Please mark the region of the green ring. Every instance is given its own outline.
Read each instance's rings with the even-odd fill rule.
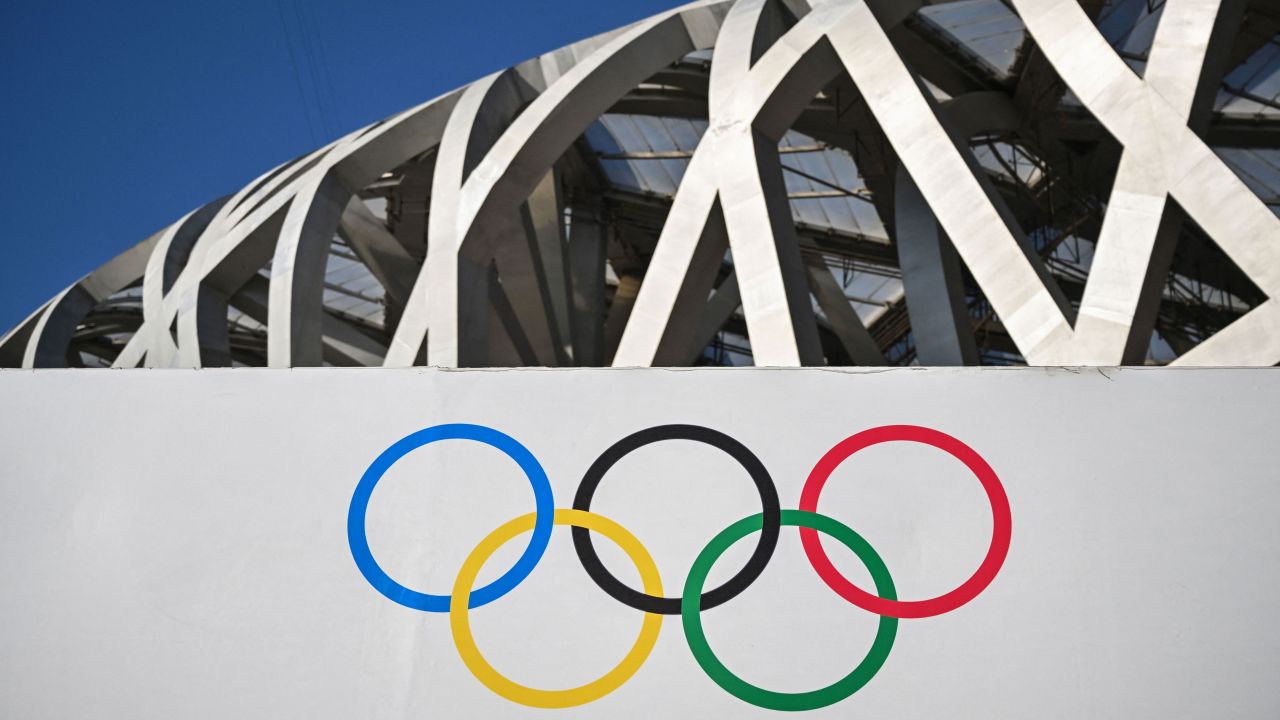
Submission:
[[[881,616],[876,636],[865,658],[845,677],[824,688],[800,693],[781,693],[760,688],[741,679],[721,663],[709,646],[701,624],[699,602],[706,579],[715,561],[737,540],[762,529],[763,514],[755,514],[734,523],[714,537],[695,559],[684,586],[681,609],[684,634],[695,659],[709,677],[728,693],[744,701],[767,709],[785,711],[806,711],[828,706],[851,696],[871,680],[883,665],[893,645],[898,625],[898,618]],[[895,588],[887,567],[869,543],[853,530],[834,519],[821,514],[797,510],[781,510],[781,525],[810,528],[834,538],[854,552],[869,570],[879,596],[891,600],[897,600]]]

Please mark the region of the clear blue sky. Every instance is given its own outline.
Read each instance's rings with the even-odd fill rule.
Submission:
[[[81,275],[202,203],[237,189],[265,170],[337,136],[517,62],[680,4],[680,0],[407,0],[370,3],[353,0],[115,0],[44,0],[0,3],[0,206],[4,217],[0,271],[0,335]]]

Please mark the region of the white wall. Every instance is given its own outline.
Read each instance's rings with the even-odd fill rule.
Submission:
[[[1272,370],[900,370],[896,371],[742,370],[431,371],[70,371],[0,372],[0,716],[22,718],[109,717],[529,717],[536,712],[500,698],[475,679],[457,656],[447,616],[403,608],[377,593],[358,571],[348,546],[346,520],[357,481],[376,456],[400,437],[438,423],[479,423],[508,433],[535,454],[551,480],[556,507],[569,508],[582,475],[604,448],[636,430],[667,423],[696,423],[727,433],[750,448],[770,471],[784,508],[795,508],[810,468],[837,441],[872,426],[913,423],[949,433],[981,454],[1001,478],[1012,512],[1011,550],[993,583],[967,605],[935,618],[903,620],[885,667],[860,691],[817,717],[1280,717],[1280,624],[1275,611],[1280,584],[1279,372]],[[914,443],[889,443],[862,450],[836,469],[819,508],[863,535],[885,560],[903,599],[946,593],[976,569],[992,536],[992,511],[975,477],[941,451]],[[392,466],[373,493],[366,526],[373,554],[394,579],[416,590],[447,594],[464,557],[491,529],[533,509],[533,496],[519,468],[490,447],[456,439],[423,447]],[[709,641],[728,667],[749,681],[781,691],[805,691],[835,681],[862,659],[876,630],[877,616],[846,603],[820,581],[807,561],[794,528],[785,527],[768,568],[742,595],[703,615]],[[592,680],[620,660],[637,635],[642,615],[601,592],[582,569],[567,528],[557,527],[541,563],[514,592],[470,614],[479,647],[498,669],[528,686],[565,688]],[[632,531],[654,556],[668,595],[678,595],[691,562],[711,536],[760,507],[750,479],[727,455],[690,441],[668,441],[635,451],[605,476],[591,508]],[[669,616],[648,661],[621,689],[565,714],[586,717],[746,717],[769,714],[734,698],[708,679],[689,653],[679,616]],[[522,535],[493,556],[479,582],[494,579],[518,557],[529,536]],[[752,535],[717,562],[713,585],[737,570],[755,545]],[[863,588],[870,583],[858,560],[827,542],[837,566]],[[607,566],[631,584],[637,580],[623,556],[597,538]]]

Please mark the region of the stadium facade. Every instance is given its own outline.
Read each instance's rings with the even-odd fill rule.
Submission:
[[[0,367],[408,366],[969,365],[1276,365],[1280,360],[1280,10],[1274,0],[959,0],[703,0],[541,56],[344,136],[181,218],[61,292],[0,340]]]

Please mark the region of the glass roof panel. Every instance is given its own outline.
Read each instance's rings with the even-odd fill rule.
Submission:
[[[631,167],[640,179],[643,189],[665,195],[674,195],[677,185],[658,161],[651,160],[639,160],[631,161]]]
[[[831,224],[817,199],[793,199],[790,203],[794,219],[808,225],[818,227],[831,227]]]
[[[612,133],[607,130],[601,122],[595,122],[589,127],[585,133],[585,137],[587,141],[597,152],[608,153],[617,153],[622,151],[616,142]]]
[[[331,245],[326,267],[324,301],[326,308],[346,314],[373,325],[381,326],[384,318],[385,289],[364,264],[358,260],[353,250],[336,235]]]
[[[831,152],[825,154],[825,158],[832,170],[836,183],[842,187],[854,189],[863,187],[862,181],[859,177],[857,168],[848,152]]]
[[[629,160],[601,158],[600,163],[606,176],[615,186],[626,189],[643,190],[647,189],[633,170],[633,163]]]
[[[1148,55],[1164,5],[1164,1],[1142,0],[1109,0],[1099,14],[1096,22],[1099,29],[1112,46],[1130,59],[1138,62],[1138,71]]]
[[[659,161],[677,187],[681,181],[690,161],[686,159],[664,159]]]
[[[1214,108],[1227,116],[1235,118],[1251,117],[1280,120],[1280,38],[1274,38],[1226,76],[1223,83],[1224,87],[1219,93]]]
[[[888,306],[903,296],[903,286],[900,278],[862,271],[843,266],[829,259],[829,269],[837,283],[842,287],[845,295],[864,324],[869,326],[885,312]]]
[[[619,151],[634,152],[651,150],[644,138],[636,127],[631,115],[608,114],[601,117],[600,122],[612,136]]]
[[[632,115],[627,117],[635,126],[644,139],[651,151],[660,152],[671,152],[679,149],[674,139],[660,118],[643,115]]]
[[[934,30],[963,47],[1000,79],[1007,78],[1025,37],[1025,28],[1021,20],[999,0],[960,0],[956,2],[927,6],[920,9],[919,16]]]
[[[1253,192],[1269,205],[1275,214],[1280,215],[1280,149],[1244,148],[1215,148],[1216,152],[1237,174]]]
[[[842,232],[857,234],[862,232],[851,206],[854,201],[848,198],[834,198],[824,198],[819,201],[833,228]]]
[[[680,118],[663,117],[662,120],[674,139],[676,149],[691,151],[696,147],[706,128],[706,121],[696,121]]]
[[[605,176],[618,188],[674,196],[707,124],[705,120],[666,117],[612,114],[603,116],[586,134],[587,141],[596,151]],[[887,234],[873,206],[865,200],[852,195],[865,195],[866,189],[850,154],[841,149],[828,147],[806,135],[791,130],[779,143],[785,188],[792,197],[792,211],[796,221],[820,229],[830,228],[838,231],[887,240]]]
[[[803,193],[810,193],[814,192],[818,189],[813,182],[800,173],[786,171],[794,168],[794,161],[789,158],[784,157],[782,161],[782,166],[784,169],[783,175],[786,187],[789,194]]]

